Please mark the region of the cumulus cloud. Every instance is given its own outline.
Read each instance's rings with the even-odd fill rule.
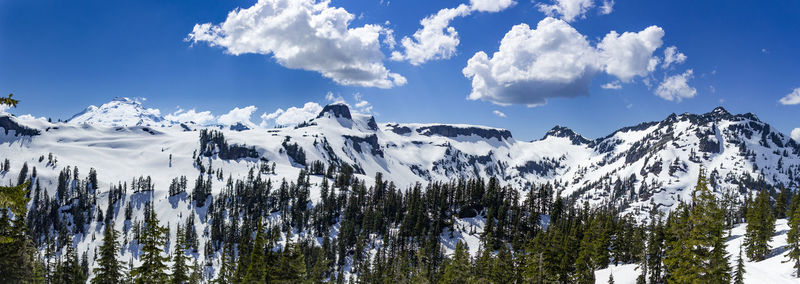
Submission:
[[[0,104],[0,114],[8,114],[7,110],[10,109],[10,106],[2,104]]]
[[[684,62],[687,58],[687,56],[680,52],[678,52],[677,47],[673,46],[669,46],[671,47],[667,47],[664,51],[664,61],[662,65],[662,68],[668,68],[671,64],[675,63],[676,64],[680,64]]]
[[[493,113],[494,114],[499,117],[505,118],[506,116],[506,114],[498,110],[494,110]]]
[[[405,52],[395,51],[392,54],[392,59],[397,61],[406,60],[413,65],[419,65],[429,60],[448,59],[456,53],[456,48],[460,42],[458,38],[458,33],[454,27],[450,26],[450,21],[457,17],[461,17],[469,15],[471,11],[468,5],[462,4],[455,8],[448,8],[440,10],[438,13],[427,17],[421,20],[422,28],[416,31],[411,38],[405,37],[400,41]]]
[[[250,120],[251,116],[258,109],[253,105],[242,108],[236,107],[227,113],[220,116],[217,120],[218,123],[225,125],[234,125],[240,123],[250,128],[255,128],[256,125]]]
[[[600,14],[605,15],[607,15],[613,12],[613,7],[615,3],[613,0],[604,0],[602,5],[600,7]]]
[[[597,58],[596,53],[584,36],[579,33],[564,21],[548,17],[539,22],[536,29],[532,29],[526,24],[520,24],[513,27],[501,41],[499,49],[491,58],[483,51],[477,52],[468,62],[467,66],[462,71],[465,76],[472,79],[472,91],[468,98],[473,100],[482,99],[503,105],[508,104],[526,104],[530,106],[545,104],[547,98],[556,97],[569,97],[588,95],[588,86],[592,78],[602,67]]]
[[[295,107],[291,107],[285,110],[279,108],[275,111],[269,114],[265,113],[260,116],[262,120],[261,125],[262,127],[277,126],[293,126],[309,120],[317,116],[323,107],[314,102],[306,102],[302,108]]]
[[[364,100],[362,95],[359,93],[355,93],[353,96],[355,103],[354,107],[356,108],[356,112],[366,114],[372,113],[372,109],[373,107],[368,101]]]
[[[472,100],[486,100],[500,105],[515,104],[524,104],[532,106],[545,104],[548,98],[588,95],[588,88],[594,76],[602,71],[626,83],[636,76],[644,76],[655,70],[658,60],[652,53],[662,45],[661,37],[665,34],[661,28],[652,26],[638,33],[628,32],[621,34],[612,31],[594,48],[585,37],[563,20],[547,17],[539,22],[536,28],[532,29],[526,24],[515,25],[502,39],[498,51],[490,58],[486,52],[480,51],[473,56],[462,71],[465,76],[472,80],[472,90],[468,98]]]
[[[784,105],[795,105],[800,104],[800,86],[799,88],[795,88],[792,92],[787,95],[779,100],[780,103]]]
[[[791,134],[791,138],[797,142],[800,143],[800,128],[796,128],[792,130]]]
[[[619,81],[615,81],[611,82],[601,85],[601,88],[605,89],[609,89],[618,90],[622,88],[621,82]]]
[[[693,70],[690,69],[682,74],[674,75],[666,78],[656,89],[655,94],[660,97],[667,100],[680,102],[683,98],[691,98],[695,96],[697,91],[687,83],[693,76]]]
[[[470,6],[473,11],[486,12],[498,12],[506,9],[516,4],[515,0],[470,0]]]
[[[538,10],[550,17],[559,17],[567,22],[571,22],[578,18],[584,18],[586,13],[593,7],[595,6],[594,0],[553,0],[553,4],[547,4],[541,3],[537,4]]]
[[[332,92],[328,92],[326,95],[326,99],[328,102],[335,103],[344,103],[345,101],[343,97],[336,95],[335,96]]]
[[[207,125],[212,124],[215,120],[214,115],[209,111],[204,111],[198,112],[194,109],[186,110],[178,108],[178,110],[172,113],[165,116],[165,119],[178,122],[185,123],[192,122],[199,125]]]
[[[219,24],[204,23],[195,25],[187,40],[196,43],[204,42],[211,46],[223,47],[227,53],[237,55],[249,53],[271,55],[281,65],[288,68],[315,71],[341,85],[387,88],[406,84],[406,80],[404,76],[389,71],[382,62],[385,56],[381,50],[381,38],[392,34],[391,30],[383,26],[370,24],[357,27],[349,27],[355,16],[342,8],[329,6],[330,1],[306,0],[260,0],[251,7],[232,11],[227,15],[226,20]]]
[[[460,43],[457,30],[449,24],[454,18],[470,16],[473,12],[499,12],[512,6],[517,3],[512,0],[471,0],[470,5],[462,4],[454,8],[447,8],[440,10],[435,14],[426,17],[420,21],[422,28],[417,30],[411,37],[404,37],[400,43],[403,49],[402,51],[396,51],[392,52],[391,59],[397,61],[407,61],[413,65],[417,66],[431,60],[448,59],[457,53],[457,47]]]
[[[660,27],[654,26],[650,26],[644,30],[637,32],[625,32],[621,35],[614,31],[609,32],[598,45],[598,47],[605,63],[605,72],[615,76],[624,82],[629,82],[634,76],[644,76],[654,70],[658,62],[658,58],[653,56],[653,52],[662,45],[662,38],[665,32]]]

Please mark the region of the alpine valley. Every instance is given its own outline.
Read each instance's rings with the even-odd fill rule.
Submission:
[[[66,242],[85,263],[87,278],[93,278],[106,224],[112,224],[119,234],[119,259],[136,268],[147,250],[141,239],[145,220],[153,213],[168,232],[162,255],[170,255],[177,246],[189,247],[187,256],[205,282],[226,276],[245,277],[246,269],[233,264],[254,259],[243,243],[259,242],[287,265],[295,264],[289,249],[306,256],[298,265],[273,271],[304,270],[313,283],[321,280],[381,282],[359,278],[374,275],[401,252],[410,253],[411,266],[424,272],[394,271],[399,282],[415,282],[434,273],[461,250],[477,262],[484,257],[502,259],[504,254],[536,242],[534,235],[565,216],[593,210],[612,211],[613,226],[652,226],[693,198],[699,175],[707,177],[709,189],[726,210],[727,257],[734,267],[744,231],[742,205],[763,189],[770,193],[772,203],[780,202],[779,192],[796,189],[800,183],[800,144],[751,113],[731,114],[720,106],[704,114],[672,114],[662,119],[622,128],[600,138],[587,138],[564,126],[555,126],[536,141],[517,140],[509,130],[471,125],[424,123],[379,123],[371,115],[354,112],[345,104],[329,104],[314,118],[293,126],[267,129],[251,125],[203,125],[170,121],[138,101],[120,97],[98,107],[91,106],[63,123],[27,116],[0,115],[0,160],[7,160],[0,173],[1,183],[15,185],[30,180],[27,222],[35,247],[48,266],[67,260]],[[746,282],[792,282],[793,263],[785,263],[787,220],[779,219],[771,250],[763,260],[746,260]],[[591,268],[597,281],[605,283],[611,274],[620,283],[633,283],[641,273],[641,257],[612,251],[636,238],[636,229],[629,235],[612,235],[609,241],[610,259]],[[577,282],[581,267],[557,276],[539,261],[538,270],[520,276]],[[251,233],[264,226],[267,236]]]

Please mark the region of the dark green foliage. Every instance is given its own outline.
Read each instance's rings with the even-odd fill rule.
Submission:
[[[369,184],[358,178],[359,168],[345,163],[326,166],[316,162],[300,172],[296,179],[275,180],[266,161],[252,168],[245,177],[223,179],[208,162],[208,172],[199,174],[192,192],[188,215],[181,216],[174,243],[169,244],[173,267],[167,270],[165,249],[168,230],[159,226],[146,192],[127,198],[129,187],[134,191],[150,188],[152,183],[144,177],[111,187],[108,193],[109,203],[101,215],[93,202],[92,170],[86,180],[77,179],[75,168],[65,168],[60,177],[55,199],[41,192],[32,195],[36,217],[28,219],[37,241],[45,251],[57,252],[74,230],[95,229],[87,223],[96,220],[115,220],[123,210],[126,221],[119,238],[125,249],[140,249],[139,262],[142,266],[130,269],[137,283],[196,283],[205,278],[216,283],[316,283],[324,282],[397,283],[590,283],[607,279],[595,279],[595,271],[616,264],[637,264],[638,283],[724,282],[735,276],[725,261],[723,232],[736,218],[737,204],[715,199],[703,178],[699,181],[692,203],[680,205],[663,221],[657,206],[650,207],[651,217],[647,223],[622,213],[614,204],[597,207],[575,203],[572,198],[557,193],[558,184],[536,184],[523,191],[502,184],[496,179],[460,179],[447,182],[433,182],[400,189],[379,174]],[[53,267],[47,278],[84,270],[81,260],[74,271],[67,256]],[[458,240],[459,234],[478,237],[483,247],[467,248],[464,243],[448,243],[447,239]],[[98,263],[113,259],[121,246],[110,250],[104,245],[96,252]],[[184,180],[178,177],[170,188],[170,195],[182,192]],[[220,192],[211,196],[211,180],[217,177]],[[63,225],[64,215],[85,225],[80,226]],[[202,239],[205,258],[188,259],[200,248]],[[470,258],[469,249],[480,249],[476,259]],[[629,196],[628,186],[620,186],[621,196]],[[313,188],[319,189],[319,199],[311,199]],[[134,217],[141,213],[144,204],[144,222]],[[48,260],[56,259],[54,252],[45,255]],[[456,251],[447,256],[445,245]],[[482,233],[476,222],[485,222]]]
[[[97,266],[93,271],[94,277],[91,282],[99,284],[102,283],[122,283],[124,273],[123,272],[122,263],[117,259],[120,246],[117,240],[118,232],[113,227],[113,223],[106,223],[104,227],[104,236],[103,243],[99,249],[99,256],[97,260]]]
[[[33,272],[37,262],[34,256],[35,252],[34,244],[28,236],[27,228],[24,224],[25,218],[25,211],[23,207],[20,215],[14,215],[16,216],[12,221],[9,209],[0,209],[0,234],[8,241],[0,243],[0,283],[12,283],[25,282],[33,277]]]
[[[216,155],[221,159],[226,160],[232,160],[246,158],[258,158],[259,156],[257,151],[252,146],[248,148],[246,145],[228,144],[222,132],[222,131],[202,129],[200,133],[199,141],[200,145],[200,155],[207,157],[210,157]]]
[[[266,240],[265,233],[260,220],[255,233],[254,245],[253,245],[245,275],[243,279],[243,283],[257,283],[266,281],[267,277],[267,257],[264,252],[269,249],[266,246],[267,241]]]
[[[56,260],[56,262],[53,273],[50,277],[50,280],[54,283],[61,283],[68,284],[75,283],[85,283],[87,276],[82,267],[78,257],[78,254],[73,245],[71,238],[67,237],[65,246],[62,250],[62,256]]]
[[[179,225],[176,233],[177,239],[173,253],[173,259],[172,257],[173,265],[171,271],[172,272],[170,280],[171,283],[179,284],[180,283],[186,283],[189,279],[189,273],[186,261],[187,261],[186,252],[188,248],[186,243],[185,238],[182,238],[184,231],[184,229]]]
[[[306,157],[305,152],[302,147],[301,147],[296,143],[289,143],[289,136],[287,139],[282,142],[283,149],[284,149],[289,157],[296,163],[303,166],[306,166]]]
[[[730,281],[730,270],[725,249],[724,228],[724,212],[720,209],[717,201],[709,188],[704,173],[701,171],[693,196],[693,204],[689,207],[682,203],[669,217],[667,223],[666,251],[664,260],[667,283],[726,283]]]
[[[162,255],[166,241],[167,228],[160,226],[156,215],[151,206],[149,206],[149,210],[146,209],[144,227],[139,239],[139,243],[141,247],[142,254],[140,258],[141,265],[133,269],[131,273],[137,284],[142,283],[166,283],[169,279],[167,272],[167,265],[163,262],[168,261],[168,257]]]
[[[471,279],[471,271],[472,269],[469,255],[465,244],[459,241],[456,246],[453,257],[445,260],[443,264],[443,274],[440,283],[468,283]]]
[[[757,196],[754,202],[750,202],[747,212],[746,219],[748,224],[746,230],[744,243],[745,247],[745,252],[748,258],[755,261],[763,260],[770,251],[769,243],[775,231],[775,220],[770,205],[770,196],[766,190],[761,190]]]
[[[733,278],[733,283],[736,284],[742,284],[745,282],[743,281],[745,272],[744,265],[744,261],[742,257],[742,250],[740,246],[737,262],[736,269]]]
[[[793,209],[790,211],[791,215],[789,221],[790,230],[787,234],[788,251],[787,257],[790,259],[786,261],[794,263],[795,276],[800,278],[800,206],[793,206]],[[795,201],[800,200],[798,197],[800,194],[795,194]]]

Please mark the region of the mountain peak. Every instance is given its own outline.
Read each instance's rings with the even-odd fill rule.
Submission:
[[[717,106],[712,112],[712,113],[721,114],[730,114],[726,109],[721,106]]]
[[[549,137],[555,137],[568,138],[574,145],[588,144],[592,141],[575,132],[571,129],[567,127],[557,125],[550,129],[541,140],[545,140]]]
[[[317,118],[323,117],[326,113],[330,113],[332,117],[338,117],[345,118],[351,120],[352,118],[349,108],[346,104],[340,103],[334,103],[325,106],[322,111],[318,114]]]
[[[726,110],[726,109],[721,106],[719,106],[715,108],[710,112],[702,115],[702,116],[707,117],[711,117],[717,119],[729,119],[733,117],[733,115]]]
[[[117,97],[99,107],[92,105],[88,107],[83,111],[70,118],[68,122],[74,124],[89,124],[107,126],[153,126],[162,125],[165,120],[160,114],[159,109],[144,108],[139,100],[123,97]]]

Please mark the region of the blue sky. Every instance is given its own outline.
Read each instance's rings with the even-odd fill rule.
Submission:
[[[510,129],[518,140],[538,139],[554,125],[565,125],[590,138],[601,137],[620,127],[663,118],[673,112],[705,113],[720,104],[733,113],[752,112],[787,134],[800,125],[800,90],[795,101],[791,93],[800,86],[800,36],[800,1],[616,1],[610,13],[602,13],[603,0],[517,1],[508,7],[480,8],[477,1],[331,1],[324,10],[345,12],[353,17],[344,30],[371,27],[380,39],[365,49],[385,58],[377,59],[351,47],[338,50],[328,45],[300,56],[286,55],[281,60],[275,58],[276,46],[269,47],[270,36],[280,39],[281,52],[288,52],[293,37],[306,38],[302,31],[287,33],[279,29],[249,37],[246,29],[259,29],[258,24],[238,26],[246,32],[239,36],[230,29],[218,34],[206,29],[205,38],[191,37],[196,24],[208,23],[221,29],[231,10],[252,8],[258,1],[0,1],[0,91],[14,94],[24,103],[11,112],[66,119],[91,104],[99,105],[117,96],[147,97],[146,105],[167,114],[180,108],[223,114],[236,107],[256,106],[251,121],[259,123],[260,115],[310,102],[325,103],[328,92],[353,104],[366,100],[380,122],[437,122],[478,124]],[[454,8],[466,4],[445,26],[457,31],[458,44],[448,49],[437,45],[436,36],[415,41],[423,52],[434,46],[448,50],[425,59],[409,53],[402,40],[422,28],[420,20],[445,8]],[[613,56],[626,53],[628,47],[601,43],[626,43],[624,32],[638,33],[642,42],[661,42],[651,50],[631,50],[660,62],[655,68],[633,68],[632,63]],[[404,79],[382,76],[383,88],[362,86],[376,82],[352,81],[357,75],[338,73],[334,66],[342,62],[370,63]],[[550,39],[549,35],[564,35],[587,45],[575,52],[573,41],[537,48],[515,37],[520,47],[507,49],[505,61],[496,56],[503,38],[518,24],[528,24],[528,29],[517,28],[530,40],[558,43],[563,37]],[[462,71],[481,50],[489,56],[486,62],[516,79],[490,75],[466,76]],[[512,72],[509,66],[525,60],[544,63],[544,57],[530,57],[545,49],[555,66]],[[590,7],[573,15],[555,6],[547,15],[545,5],[567,4],[583,3]],[[673,45],[686,59],[664,68],[664,51]],[[474,97],[473,78],[481,76],[500,82],[478,90],[481,94]],[[576,53],[590,55],[580,61],[560,59]],[[551,74],[566,72],[568,77],[555,85]],[[619,34],[619,41],[603,41],[612,30]],[[315,2],[311,0],[261,0],[265,2]],[[620,89],[606,89],[602,85],[619,81]],[[384,41],[388,33],[396,40],[393,48]],[[659,86],[667,81],[666,94],[657,96]],[[253,16],[258,21],[265,13]]]

